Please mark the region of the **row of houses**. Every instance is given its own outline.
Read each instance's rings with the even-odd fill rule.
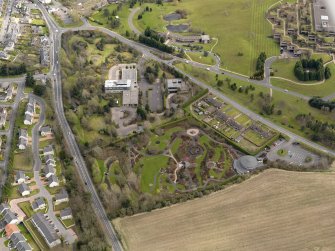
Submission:
[[[24,124],[27,125],[32,125],[33,123],[34,113],[35,115],[36,109],[36,103],[34,99],[30,97],[26,107],[24,120]]]
[[[48,186],[51,187],[55,187],[59,186],[59,181],[57,177],[55,168],[56,166],[56,162],[54,158],[54,153],[53,146],[51,145],[47,145],[43,150],[43,154],[45,162],[44,173],[44,174],[48,181]]]

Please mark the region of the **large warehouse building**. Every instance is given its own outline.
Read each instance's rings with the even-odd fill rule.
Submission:
[[[316,31],[322,32],[323,31],[328,32],[332,34],[335,34],[335,1],[333,0],[313,0],[314,19],[315,27]]]

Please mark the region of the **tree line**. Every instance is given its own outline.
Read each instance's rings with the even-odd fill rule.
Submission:
[[[139,42],[140,42],[147,45],[168,53],[172,53],[174,52],[174,48],[164,44],[165,40],[165,39],[156,32],[148,27],[145,31],[144,34],[139,36]]]
[[[321,99],[323,98],[316,97],[314,97],[310,99],[308,103],[309,103],[310,106],[318,109],[326,111],[330,111],[331,112],[335,107],[335,101],[328,101]]]
[[[23,63],[22,63],[18,65],[8,64],[2,64],[0,67],[0,76],[12,76],[19,75],[23,74],[27,72],[26,65]]]
[[[331,72],[329,67],[328,66],[324,67],[323,62],[324,61],[320,58],[321,59],[302,59],[297,62],[296,63],[294,69],[294,73],[297,78],[301,81],[312,81],[314,80],[321,81],[325,79],[329,79],[331,76]]]
[[[264,78],[264,66],[266,59],[266,54],[265,52],[261,52],[257,59],[256,66],[256,71],[253,76],[252,78],[260,80]]]

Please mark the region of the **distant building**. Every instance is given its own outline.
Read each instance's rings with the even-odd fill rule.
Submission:
[[[19,191],[22,196],[26,196],[30,195],[30,189],[28,185],[24,183],[21,183],[18,188]]]
[[[45,137],[46,136],[52,135],[52,131],[50,126],[46,126],[42,127],[40,131],[41,135],[41,136]]]
[[[42,210],[46,208],[46,204],[43,198],[39,197],[41,198],[34,199],[36,200],[32,203],[32,207],[33,211],[35,211]]]
[[[19,141],[18,146],[20,150],[22,150],[26,149],[28,142],[28,133],[26,129],[20,129],[19,132]]]
[[[59,192],[61,193],[56,194],[55,197],[55,205],[58,205],[62,203],[67,202],[69,201],[69,197],[67,192],[64,188]]]
[[[44,169],[44,173],[46,178],[50,178],[50,176],[55,175],[55,169],[53,165],[46,165]]]
[[[49,155],[54,155],[54,153],[53,146],[51,145],[49,145],[45,147],[44,146],[43,153],[44,156]]]
[[[119,75],[114,79],[106,80],[104,85],[106,93],[122,93],[123,95],[122,102],[123,100],[123,105],[128,106],[137,106],[138,104],[139,89],[137,81],[137,71],[136,64],[121,64],[110,69],[116,73],[113,75]]]
[[[187,87],[185,82],[181,79],[180,78],[176,79],[167,79],[166,82],[166,86],[169,94],[170,93],[176,93],[180,91],[187,91]]]
[[[44,239],[49,247],[51,248],[61,244],[61,241],[54,228],[51,224],[45,217],[44,215],[40,213],[37,213],[32,216],[32,222]]]
[[[66,208],[60,211],[60,216],[61,220],[72,219],[73,217],[71,208]]]
[[[233,164],[235,171],[239,174],[247,174],[263,166],[263,162],[258,161],[254,156],[246,155],[247,156],[243,156],[236,160],[234,160],[234,164]]]
[[[26,178],[25,173],[22,171],[17,171],[16,174],[15,179],[16,183],[21,184],[25,182]]]
[[[59,181],[56,175],[51,175],[48,179],[48,185],[50,188],[59,186]]]
[[[314,22],[315,30],[319,32],[327,32],[331,35],[335,35],[335,12],[334,1],[332,0],[313,0]]]

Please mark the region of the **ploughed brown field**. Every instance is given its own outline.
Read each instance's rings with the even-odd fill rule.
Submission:
[[[205,197],[160,210],[121,219],[117,219],[113,222],[123,239],[128,250],[184,250],[305,250],[335,250],[335,173],[306,173],[290,172],[279,170],[268,170],[242,183]]]

